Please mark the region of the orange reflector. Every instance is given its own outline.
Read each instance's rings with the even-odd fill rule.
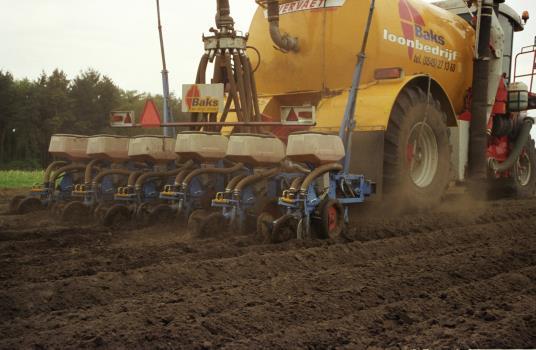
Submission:
[[[383,68],[381,69],[376,69],[374,73],[375,79],[378,80],[399,79],[403,76],[403,69],[401,68]]]
[[[522,17],[523,20],[526,24],[527,22],[530,18],[529,12],[526,9],[524,12],[523,10]]]

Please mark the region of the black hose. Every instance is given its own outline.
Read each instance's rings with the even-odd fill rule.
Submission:
[[[282,50],[286,52],[291,51],[297,52],[299,49],[298,39],[287,34],[282,34],[280,30],[279,21],[279,0],[268,0],[267,3],[268,17],[270,33],[272,39],[276,46]]]
[[[531,130],[534,122],[531,118],[526,118],[523,122],[521,129],[516,141],[515,145],[508,158],[504,162],[500,163],[495,160],[490,160],[490,165],[493,170],[499,172],[503,172],[508,170],[514,166],[522,152],[525,146],[530,135]]]

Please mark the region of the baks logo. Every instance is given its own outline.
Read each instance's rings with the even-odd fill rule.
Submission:
[[[183,85],[183,98],[182,111],[186,113],[188,112],[197,113],[218,113],[223,111],[224,89],[223,84],[196,84],[188,85]]]
[[[399,36],[390,32],[388,29],[384,29],[384,40],[404,46],[407,46],[409,59],[413,59],[416,51],[420,51],[447,59],[449,61],[457,60],[458,52],[445,48],[446,42],[445,37],[433,31],[426,28],[426,24],[422,16],[413,6],[409,0],[399,0],[399,14],[401,19],[401,23],[403,36]]]
[[[197,102],[199,101],[200,93],[199,89],[196,85],[192,85],[186,94],[185,99],[187,105],[189,110],[191,110],[194,106],[198,104]]]

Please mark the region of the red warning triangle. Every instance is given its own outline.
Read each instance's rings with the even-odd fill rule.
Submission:
[[[149,128],[160,127],[161,123],[160,115],[156,106],[153,100],[147,100],[144,109],[140,122],[143,128]]]
[[[289,122],[296,122],[300,119],[298,119],[298,115],[295,112],[294,108],[291,108],[291,109],[287,117],[286,121]]]

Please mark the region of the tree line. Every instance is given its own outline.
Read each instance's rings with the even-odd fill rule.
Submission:
[[[45,167],[50,160],[48,148],[51,135],[60,133],[90,135],[107,133],[132,135],[143,133],[159,133],[160,129],[140,130],[110,129],[109,124],[109,113],[113,110],[134,110],[139,119],[147,99],[153,99],[160,109],[163,101],[162,96],[121,89],[109,77],[91,69],[82,72],[73,79],[69,79],[62,70],[55,70],[49,75],[43,73],[35,80],[17,80],[8,72],[0,71],[0,169],[31,169]],[[172,113],[176,120],[183,120],[188,117],[181,112],[180,100],[172,95],[171,101]]]

